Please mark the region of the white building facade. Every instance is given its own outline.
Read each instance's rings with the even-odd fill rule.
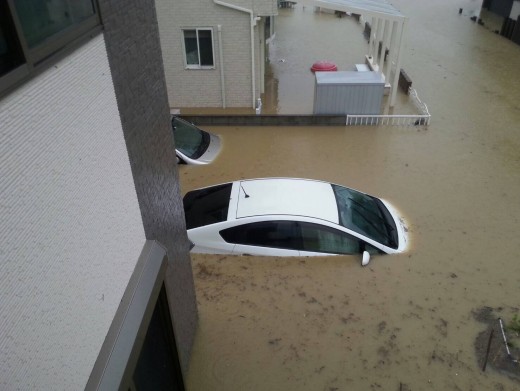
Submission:
[[[259,99],[264,90],[264,81],[266,54],[266,43],[273,34],[271,19],[277,12],[277,0],[156,0],[160,36],[170,108],[205,107],[225,108],[230,107],[256,107]]]

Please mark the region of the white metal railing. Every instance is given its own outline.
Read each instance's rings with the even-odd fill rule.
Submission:
[[[409,95],[413,103],[418,110],[420,114],[400,115],[347,115],[346,125],[387,125],[406,126],[425,125],[429,125],[431,117],[426,104],[420,100],[416,90],[410,87],[409,90]]]
[[[429,125],[430,119],[430,115],[347,115],[346,125],[389,125],[404,126],[425,125]]]
[[[423,116],[424,115],[431,117],[430,116],[430,114],[426,104],[419,99],[418,95],[416,90],[411,87],[409,87],[408,93],[414,104]]]

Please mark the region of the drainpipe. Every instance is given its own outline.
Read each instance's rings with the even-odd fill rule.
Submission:
[[[255,81],[255,72],[254,49],[254,27],[257,23],[252,10],[231,4],[218,0],[213,0],[215,4],[217,4],[229,8],[242,12],[248,13],[250,15],[251,43],[251,63],[252,85],[252,107],[255,108],[256,106],[255,92],[256,88]]]
[[[224,64],[223,58],[222,37],[222,27],[223,26],[219,25],[217,26],[218,34],[219,51],[220,67],[221,84],[222,106],[224,108],[226,108],[226,96],[225,85]]]

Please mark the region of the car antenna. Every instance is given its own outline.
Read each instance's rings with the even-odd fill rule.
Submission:
[[[242,187],[242,182],[240,182],[240,187],[244,193],[245,194],[245,198],[249,198],[250,197],[246,192],[243,186]]]

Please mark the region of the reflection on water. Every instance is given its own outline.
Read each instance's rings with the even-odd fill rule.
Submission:
[[[391,201],[406,215],[413,247],[405,254],[374,257],[368,267],[362,268],[358,256],[295,259],[192,255],[200,317],[200,322],[187,381],[189,390],[514,390],[520,385],[490,368],[483,373],[472,344],[483,327],[471,313],[482,306],[503,307],[506,319],[520,306],[520,240],[520,131],[520,47],[460,15],[457,9],[471,5],[472,1],[439,0],[432,2],[396,0],[392,3],[410,18],[403,64],[433,115],[429,128],[369,127],[286,128],[206,127],[223,137],[224,148],[215,163],[206,167],[179,167],[183,191],[241,178],[283,176],[316,178],[349,186]],[[312,41],[292,43],[280,33],[289,22],[293,29],[312,29],[315,35],[326,29],[324,16],[312,15],[316,24],[301,26],[288,14],[278,19],[277,48],[280,57],[289,58],[284,49],[302,63],[311,63]],[[284,94],[290,94],[291,74],[279,76],[278,104],[290,106]],[[346,51],[345,36],[331,35],[331,43]],[[307,98],[297,94],[292,100],[306,104]],[[333,23],[342,23],[346,20],[332,17]],[[294,16],[308,11],[295,8]],[[285,65],[273,64],[273,72]]]

